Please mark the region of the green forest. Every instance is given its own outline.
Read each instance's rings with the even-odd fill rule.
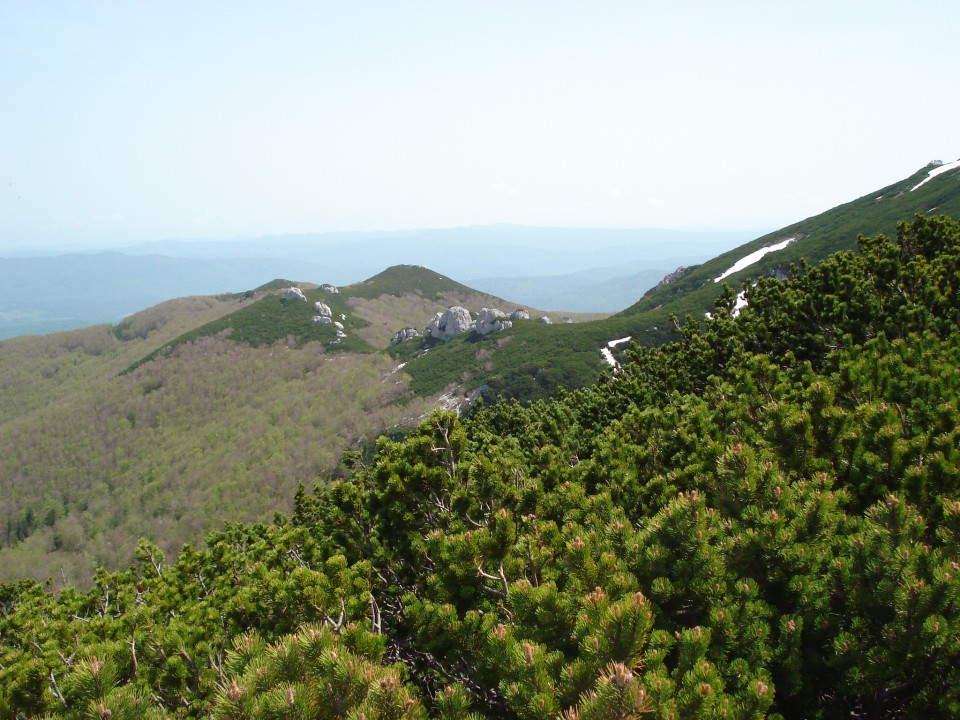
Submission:
[[[948,217],[916,217],[890,238],[877,234],[812,266],[798,261],[786,280],[766,278],[747,288],[748,307],[735,313],[735,289],[724,287],[710,321],[674,319],[678,340],[656,347],[632,347],[625,362],[590,386],[527,405],[509,401],[477,406],[467,417],[436,411],[404,438],[379,438],[374,454],[346,453],[343,473],[297,490],[292,511],[268,522],[229,524],[173,557],[143,539],[133,565],[122,571],[99,570],[89,590],[51,588],[30,580],[0,586],[0,718],[268,718],[596,720],[638,718],[923,718],[960,716],[960,223]]]

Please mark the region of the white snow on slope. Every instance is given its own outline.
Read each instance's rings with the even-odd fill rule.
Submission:
[[[794,235],[785,239],[779,243],[759,249],[739,260],[727,270],[715,279],[714,282],[719,282],[729,276],[746,268],[762,259],[766,254],[783,249],[798,238]]]
[[[606,347],[600,349],[601,354],[605,362],[612,367],[618,368],[619,364],[614,357],[610,349],[620,345],[632,341],[632,336],[628,336],[623,338],[614,340],[608,341]]]
[[[916,190],[935,177],[939,175],[954,169],[960,168],[960,159],[959,159],[950,163],[940,165],[929,172],[926,178],[909,190],[912,192]]]
[[[749,305],[749,304],[746,298],[746,291],[742,291],[737,295],[736,299],[732,314],[734,317],[738,316],[741,310]]]

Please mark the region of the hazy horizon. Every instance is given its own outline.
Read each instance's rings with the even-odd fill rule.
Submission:
[[[948,162],[960,155],[960,95],[951,91],[960,65],[953,35],[960,17],[956,3],[820,2],[792,5],[753,2],[656,4],[631,2],[409,3],[101,2],[0,3],[0,248],[111,248],[166,239],[215,240],[290,234],[464,227],[509,224],[538,227],[769,229],[801,220],[907,176],[935,158]]]
[[[641,227],[536,226],[511,223],[492,223],[483,225],[331,231],[276,234],[272,233],[226,237],[168,237],[146,240],[129,241],[119,240],[111,245],[93,239],[88,242],[42,244],[38,243],[4,246],[0,243],[0,254],[7,257],[56,255],[135,251],[138,255],[156,245],[164,249],[175,246],[208,245],[212,248],[233,244],[268,242],[273,239],[322,238],[337,238],[347,245],[352,245],[366,237],[373,239],[397,235],[415,238],[436,233],[447,233],[454,235],[461,232],[480,231],[493,232],[507,227],[521,232],[556,231],[611,233],[637,233],[647,235],[654,233],[701,236],[705,239],[720,236],[728,236],[741,243],[777,229],[770,227],[740,228],[692,227],[667,228]]]

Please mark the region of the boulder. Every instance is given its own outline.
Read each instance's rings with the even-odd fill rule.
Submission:
[[[510,314],[509,318],[516,320],[529,320],[530,316],[528,311],[524,309],[516,309]]]
[[[682,278],[691,268],[687,266],[682,266],[665,276],[656,286],[656,289],[661,288]]]
[[[419,332],[415,328],[410,327],[399,330],[391,339],[389,344],[396,345],[419,336]]]
[[[344,325],[342,323],[338,321],[334,321],[333,323],[338,330],[342,330],[344,329]]]
[[[319,291],[334,294],[338,294],[339,292],[338,288],[333,285],[328,283],[324,283],[319,286]]]
[[[506,314],[499,310],[493,309],[483,308],[478,314],[475,327],[476,331],[479,335],[485,335],[512,327],[512,322],[506,319]]]
[[[330,307],[322,302],[318,301],[314,303],[314,310],[317,315],[325,317],[332,317],[332,311]]]
[[[547,316],[540,316],[539,321],[545,324],[552,324],[552,323],[551,319]]]
[[[442,313],[437,313],[427,324],[424,330],[424,336],[444,340],[466,333],[474,326],[469,310],[459,306],[452,306]]]
[[[283,300],[290,301],[301,301],[306,302],[306,298],[302,290],[297,287],[291,287],[284,290],[282,296]]]
[[[333,322],[329,316],[315,315],[317,316],[313,316],[312,320],[314,323],[325,324],[329,324]]]

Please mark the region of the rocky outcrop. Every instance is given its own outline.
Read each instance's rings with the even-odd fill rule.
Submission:
[[[302,290],[297,287],[291,287],[283,290],[282,299],[286,301],[301,301],[306,302],[306,298]]]
[[[315,315],[312,319],[313,323],[326,324],[330,324],[333,322],[331,317],[327,316],[319,315]]]
[[[410,327],[402,329],[392,336],[390,343],[392,345],[396,345],[419,336],[419,332],[415,328]]]
[[[332,317],[332,311],[330,307],[322,302],[318,301],[314,303],[314,312],[319,316],[328,317]]]
[[[528,311],[524,309],[516,309],[511,313],[509,317],[514,320],[529,320],[530,316]]]
[[[539,318],[539,322],[546,324],[552,324],[552,323],[551,319],[547,316],[542,316]]]
[[[512,322],[506,318],[506,314],[497,309],[482,308],[477,316],[475,327],[476,332],[480,335],[485,335],[512,327]]]
[[[656,286],[656,288],[660,288],[678,280],[690,270],[690,267],[686,266],[682,266],[665,276]]]
[[[344,325],[340,322],[338,321],[334,321],[333,323],[335,327],[339,330],[343,330],[344,329]]]
[[[454,306],[441,313],[437,313],[427,324],[423,333],[425,337],[446,340],[468,332],[474,326],[469,310],[459,306]]]
[[[339,292],[338,288],[333,285],[328,283],[324,283],[319,286],[319,290],[322,292],[334,294],[338,294]]]

